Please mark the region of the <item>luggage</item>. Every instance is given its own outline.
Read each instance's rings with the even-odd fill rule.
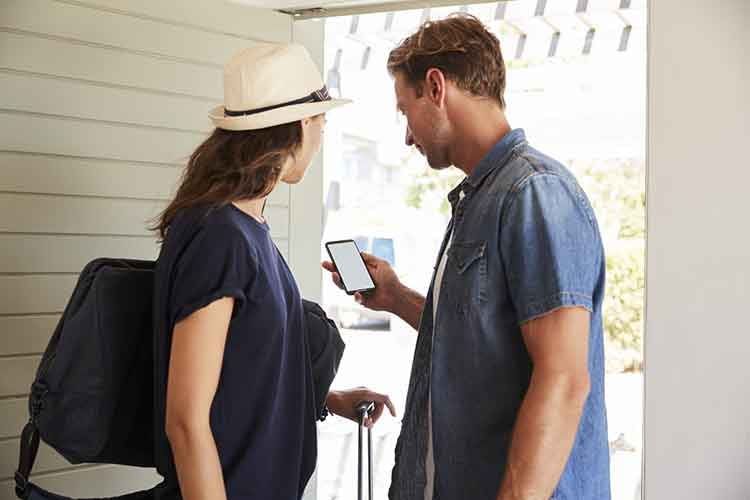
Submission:
[[[149,467],[154,466],[152,424],[153,420],[152,387],[153,374],[152,331],[153,261],[102,258],[90,262],[81,273],[75,288],[43,355],[30,391],[29,401],[30,421],[39,432],[39,437],[71,463],[105,463]]]
[[[365,426],[365,420],[373,411],[375,407],[374,401],[363,401],[357,405],[356,409],[359,419],[358,442],[358,500],[363,500],[364,496],[363,487],[363,437]],[[368,442],[367,452],[368,474],[368,500],[373,500],[373,468],[372,445],[372,428],[367,428]]]

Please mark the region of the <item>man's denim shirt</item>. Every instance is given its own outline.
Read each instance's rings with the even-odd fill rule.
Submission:
[[[504,474],[515,419],[530,382],[532,365],[519,325],[562,307],[579,306],[591,312],[588,364],[591,386],[570,457],[552,499],[557,500],[606,500],[610,499],[607,423],[605,407],[602,308],[605,280],[605,259],[598,226],[591,205],[571,173],[559,163],[527,145],[523,130],[513,130],[499,141],[468,177],[448,195],[454,212],[440,252],[445,248],[451,228],[454,232],[448,254],[435,325],[433,319],[431,284],[421,319],[401,435],[398,440],[390,496],[394,500],[420,500],[424,499],[428,391],[431,385],[436,500],[494,500]]]

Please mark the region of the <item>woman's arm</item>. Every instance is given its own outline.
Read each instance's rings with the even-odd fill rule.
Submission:
[[[219,380],[228,328],[234,304],[234,298],[224,297],[197,311],[175,325],[173,335],[167,387],[166,418],[166,432],[172,449],[182,496],[186,500],[226,500],[226,495],[222,471],[215,442],[210,426],[210,410]]]
[[[367,427],[371,427],[378,421],[386,407],[387,407],[392,416],[396,417],[396,410],[388,395],[383,394],[372,391],[364,387],[359,387],[350,390],[334,391],[330,391],[327,397],[326,404],[331,413],[344,417],[357,422],[359,417],[356,412],[356,407],[360,402],[367,401],[371,401],[375,403],[375,408],[371,415],[366,419],[365,424]]]

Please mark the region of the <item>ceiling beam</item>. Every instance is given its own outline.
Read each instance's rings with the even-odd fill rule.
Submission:
[[[285,14],[291,15],[295,21],[320,18],[367,14],[372,13],[401,11],[399,10],[423,9],[432,7],[453,6],[461,6],[466,4],[466,0],[434,0],[426,1],[413,0],[409,1],[376,2],[354,6],[336,7],[323,7],[300,9],[285,9],[278,11]],[[503,0],[503,2],[497,2],[497,0],[472,0],[472,3],[505,3],[519,1],[517,0]]]

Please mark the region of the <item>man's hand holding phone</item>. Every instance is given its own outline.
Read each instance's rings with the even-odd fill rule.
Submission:
[[[354,297],[357,302],[368,308],[373,310],[393,312],[393,302],[398,299],[399,293],[403,286],[389,263],[370,254],[361,251],[362,258],[375,286],[372,290],[362,292],[358,291],[354,293]],[[332,261],[324,261],[321,266],[329,272],[334,283],[343,290],[345,288],[338,270]]]
[[[364,252],[360,253],[353,241],[347,240],[343,242],[328,242],[326,247],[332,260],[323,262],[322,267],[330,272],[333,282],[340,288],[354,295],[355,300],[362,305],[372,310],[390,312],[395,314],[418,331],[422,312],[424,308],[425,299],[421,294],[403,285],[388,262]],[[334,249],[335,244],[349,243],[354,244],[354,255],[351,248],[345,248],[345,252],[338,252]],[[366,291],[354,289],[352,283],[365,283],[371,285],[364,287]],[[338,261],[340,266],[347,266],[343,269],[339,269],[333,261]]]

